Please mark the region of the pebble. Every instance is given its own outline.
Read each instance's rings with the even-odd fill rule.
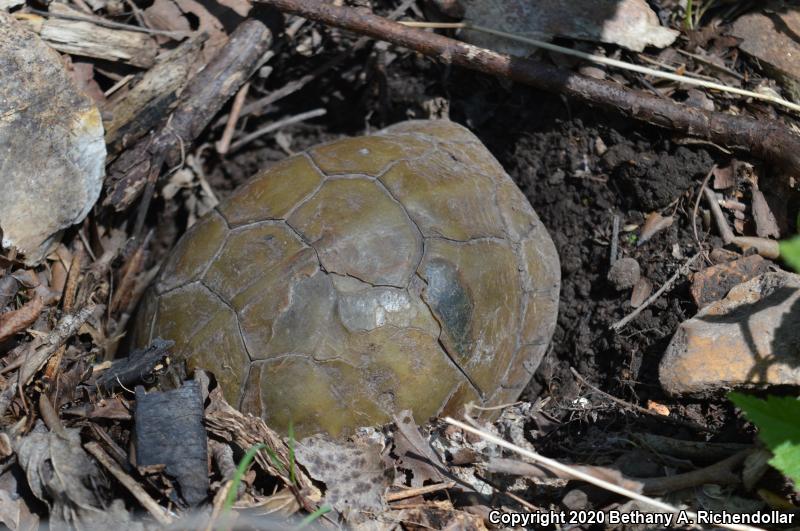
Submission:
[[[620,259],[614,262],[607,275],[607,279],[617,291],[623,291],[632,288],[639,280],[641,275],[640,266],[636,260],[628,257]]]
[[[800,275],[781,271],[766,273],[733,288],[724,299],[710,304],[704,308],[694,317],[682,323],[668,345],[659,367],[659,377],[662,387],[671,394],[686,394],[699,395],[730,388],[760,388],[778,385],[800,385]]]
[[[694,274],[692,278],[691,294],[698,308],[702,308],[713,302],[721,299],[734,287],[768,271],[770,262],[757,255],[753,255],[712,266]]]

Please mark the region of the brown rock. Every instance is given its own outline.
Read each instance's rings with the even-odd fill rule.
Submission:
[[[737,19],[732,30],[733,35],[742,40],[739,46],[742,51],[754,57],[776,77],[789,92],[793,100],[798,100],[800,95],[800,45],[795,37],[800,31],[800,13],[793,8],[782,12],[778,10],[771,10],[767,13],[749,13]]]
[[[691,290],[692,296],[699,309],[713,302],[721,299],[734,287],[768,271],[769,263],[757,254],[709,267],[694,274]]]
[[[681,324],[666,351],[659,368],[661,385],[669,392],[699,394],[727,388],[778,385],[800,385],[800,275],[786,272],[770,272],[734,287],[725,299],[711,304],[702,310],[694,317]]]

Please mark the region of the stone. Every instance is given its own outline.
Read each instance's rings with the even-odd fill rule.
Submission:
[[[8,14],[0,11],[0,135],[0,225],[3,247],[16,247],[23,255],[27,265],[40,263],[58,241],[63,230],[83,220],[97,201],[102,187],[106,154],[103,127],[99,110],[87,96],[80,91],[66,71],[59,54]]]
[[[702,308],[713,302],[722,299],[734,287],[768,271],[770,262],[764,259],[759,254],[746,257],[708,267],[694,274],[692,278],[691,294],[698,308]]]
[[[607,279],[617,291],[623,291],[631,288],[635,286],[639,280],[641,273],[639,264],[634,258],[627,257],[616,260],[608,272]]]
[[[800,13],[795,9],[776,10],[766,12],[750,12],[738,18],[732,28],[732,35],[742,40],[738,48],[754,58],[774,76],[789,93],[792,100],[800,102],[800,44],[796,37],[800,31]]]
[[[659,377],[662,387],[671,394],[703,394],[729,388],[756,388],[778,385],[800,385],[800,275],[782,271],[766,273],[731,289],[726,298],[708,305],[694,317],[681,324],[666,350],[659,367]]]

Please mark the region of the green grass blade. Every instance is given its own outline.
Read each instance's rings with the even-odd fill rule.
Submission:
[[[295,438],[293,425],[290,421],[288,429],[289,443],[290,471],[290,480],[293,485],[296,485],[295,468]]]
[[[298,530],[302,529],[308,526],[325,514],[331,511],[331,508],[327,505],[323,505],[316,510],[312,513],[305,517],[301,522],[296,528]]]
[[[242,479],[247,471],[255,456],[258,451],[266,447],[264,444],[259,443],[248,449],[245,455],[240,462],[234,475],[231,481],[231,485],[226,497],[223,507],[223,512],[229,511],[232,507],[236,500],[238,489]]]

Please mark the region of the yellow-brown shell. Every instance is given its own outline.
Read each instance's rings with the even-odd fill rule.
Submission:
[[[246,412],[262,416],[275,429],[285,429],[291,421],[300,435],[324,430],[335,436],[350,433],[355,427],[383,423],[399,410],[412,409],[418,422],[439,414],[453,413],[468,400],[490,406],[516,400],[542,358],[555,326],[560,278],[558,256],[549,235],[524,196],[481,142],[470,131],[450,121],[409,121],[370,136],[337,140],[284,160],[254,177],[185,234],[172,252],[142,307],[135,338],[140,345],[157,336],[176,341],[175,353],[215,374],[228,401]]]

